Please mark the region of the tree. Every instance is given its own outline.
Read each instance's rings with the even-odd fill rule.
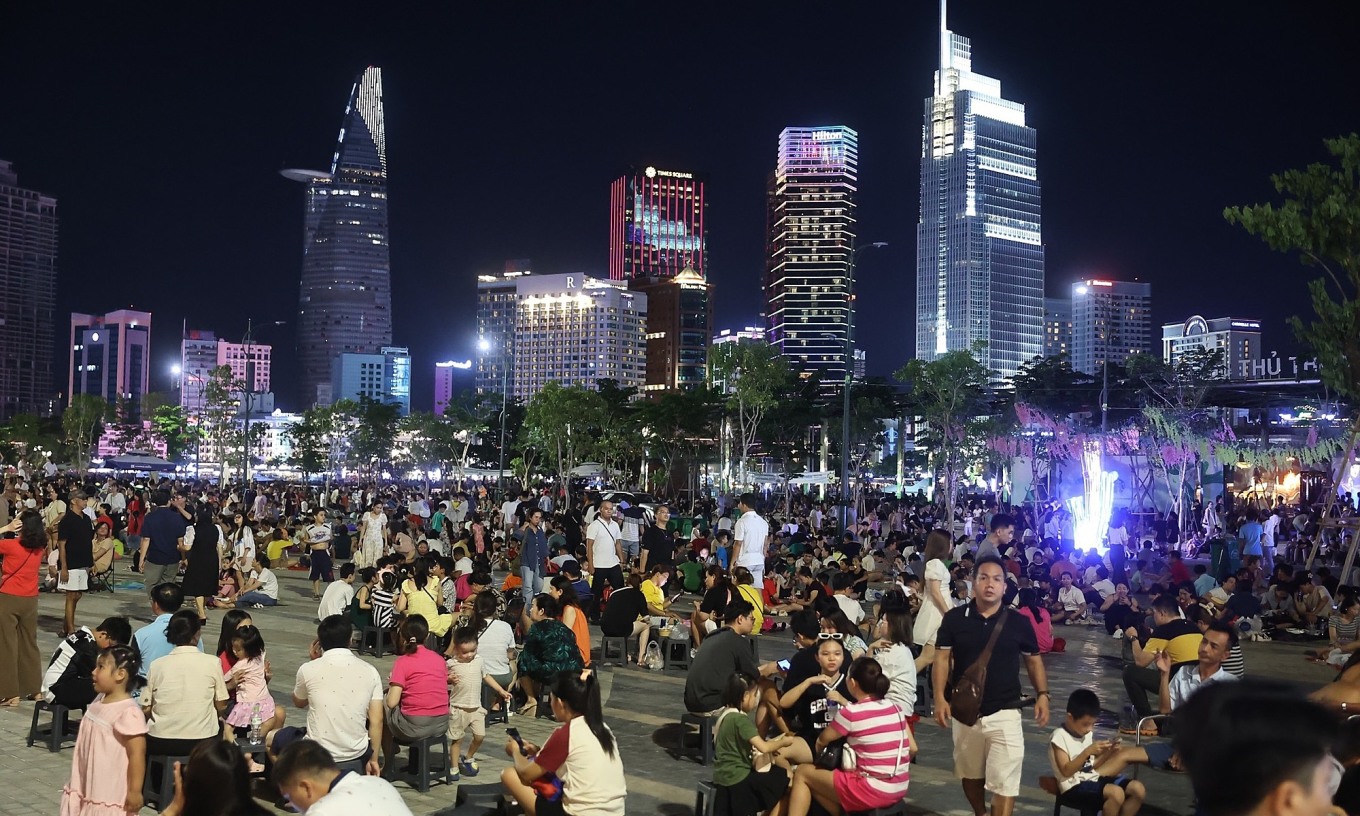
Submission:
[[[725,343],[711,348],[709,369],[712,382],[720,383],[727,396],[728,412],[736,417],[737,439],[741,478],[746,479],[748,455],[756,442],[761,423],[766,413],[778,402],[780,396],[789,386],[792,375],[787,362],[773,345],[762,343]]]
[[[690,390],[663,392],[654,399],[641,403],[638,408],[638,421],[652,457],[659,463],[665,476],[663,492],[674,493],[674,478],[678,462],[688,461],[692,464],[702,446],[715,437],[714,429],[721,414],[722,396],[707,388],[698,388]]]
[[[240,380],[233,378],[231,367],[224,365],[213,368],[204,382],[199,422],[203,441],[208,444],[209,451],[218,465],[221,482],[226,483],[229,462],[239,462],[245,441],[237,420],[240,408],[235,394],[240,393],[245,384]],[[200,459],[204,452],[200,448]]]
[[[909,409],[921,418],[936,452],[933,468],[943,479],[946,524],[952,524],[958,481],[964,469],[964,453],[971,437],[974,442],[985,438],[981,431],[979,418],[991,413],[987,395],[990,373],[971,351],[958,350],[946,353],[931,361],[911,360],[896,373],[895,378],[908,384],[910,389],[906,402]]]
[[[88,469],[90,458],[108,410],[108,403],[98,396],[91,394],[74,395],[69,405],[62,415],[62,425],[65,440],[72,462],[82,477]]]
[[[607,404],[600,393],[577,386],[563,386],[555,382],[550,382],[532,397],[526,406],[523,430],[518,438],[521,449],[538,446],[554,457],[558,474],[564,478],[577,463],[579,454],[591,446],[593,434],[603,427]],[[533,458],[526,454],[523,458],[527,463]]]
[[[397,436],[401,408],[397,405],[378,402],[366,397],[361,397],[354,415],[356,422],[352,435],[351,455],[359,468],[371,474],[379,473],[384,466],[391,464]]]
[[[1270,177],[1283,202],[1225,208],[1224,218],[1263,240],[1273,250],[1298,255],[1304,265],[1319,269],[1323,273],[1308,284],[1314,318],[1307,321],[1296,315],[1289,321],[1297,337],[1312,349],[1318,360],[1320,378],[1326,386],[1351,402],[1352,422],[1349,444],[1333,483],[1335,487],[1349,467],[1360,432],[1360,134],[1354,134],[1324,141],[1332,161],[1315,163]],[[1355,552],[1354,542],[1342,572],[1349,575]],[[1335,488],[1329,494],[1328,517],[1336,494]]]
[[[151,418],[150,434],[165,446],[166,458],[170,461],[179,461],[195,441],[197,429],[190,426],[188,416],[183,406],[165,404],[155,408]]]
[[[1064,418],[1072,414],[1093,409],[1099,398],[1100,387],[1096,377],[1073,370],[1066,355],[1056,355],[1049,357],[1037,356],[1022,364],[1012,378],[1015,401],[1031,406],[1050,416]]]
[[[133,405],[126,399],[120,397],[107,416],[105,427],[110,437],[111,444],[117,453],[124,454],[134,451],[148,451],[154,447],[154,431],[143,422],[140,414],[133,411]]]
[[[18,414],[0,429],[0,452],[6,465],[18,465],[21,459],[40,466],[47,462],[61,444],[63,433],[60,420],[49,418],[41,418],[33,414]]]
[[[312,407],[305,410],[298,421],[284,429],[284,436],[289,440],[291,451],[286,463],[302,471],[307,481],[312,473],[320,473],[327,469],[329,462],[329,447],[327,439],[329,408]]]

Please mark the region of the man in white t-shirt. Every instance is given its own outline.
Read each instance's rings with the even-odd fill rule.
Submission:
[[[347,613],[355,593],[353,583],[355,576],[355,567],[353,563],[347,563],[341,566],[339,573],[339,580],[328,584],[319,604],[317,616],[320,621],[332,615],[342,615]]]
[[[520,504],[519,498],[507,494],[506,500],[501,504],[500,511],[500,516],[503,530],[511,530],[515,528],[517,511]]]
[[[596,518],[588,526],[585,534],[587,559],[586,570],[592,577],[591,618],[598,618],[598,600],[601,596],[605,580],[616,590],[625,586],[622,568],[623,552],[621,541],[621,532],[618,522],[614,520],[614,504],[607,500],[601,502]]]
[[[324,747],[314,740],[307,739],[294,742],[281,752],[274,766],[272,779],[291,804],[304,813],[318,816],[411,816],[411,812],[391,783],[378,776],[364,775],[340,769]]]
[[[1087,616],[1087,606],[1085,597],[1080,588],[1074,585],[1071,573],[1064,572],[1061,577],[1061,586],[1057,594],[1057,608],[1052,611],[1052,623],[1074,623],[1084,621]]]
[[[383,684],[377,670],[348,649],[354,628],[346,616],[334,615],[322,620],[317,629],[318,636],[310,648],[310,661],[298,667],[292,698],[295,707],[307,710],[306,728],[288,726],[267,735],[266,745],[275,762],[288,745],[302,739],[314,740],[322,746],[336,764],[376,776],[380,770],[376,750],[381,744],[383,721]]]
[[[276,605],[278,600],[278,579],[270,569],[270,560],[267,555],[257,553],[254,560],[254,570],[246,581],[236,603],[243,607],[261,608]]]
[[[741,514],[734,528],[734,540],[732,565],[745,567],[753,574],[755,588],[763,587],[763,576],[766,558],[766,542],[769,531],[769,523],[756,512],[757,498],[754,493],[745,493],[740,497],[738,507]]]
[[[1262,523],[1262,564],[1263,572],[1267,574],[1273,573],[1274,567],[1274,561],[1278,531],[1281,521],[1281,512],[1277,507]]]

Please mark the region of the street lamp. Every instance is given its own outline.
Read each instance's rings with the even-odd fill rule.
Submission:
[[[500,500],[504,501],[505,492],[504,481],[505,448],[506,440],[506,418],[508,403],[508,373],[509,363],[504,352],[504,346],[502,345],[501,361],[502,375],[502,406],[500,414],[500,441],[499,448],[497,489]],[[478,349],[486,356],[491,348],[491,342],[484,336],[478,339]]]
[[[843,389],[841,488],[842,493],[841,530],[843,534],[849,527],[850,492],[849,487],[851,389],[853,377],[854,361],[853,341],[854,321],[853,293],[855,264],[860,253],[871,248],[882,248],[888,246],[887,242],[874,242],[868,245],[857,248],[852,253],[847,273],[847,327],[845,335],[844,360],[845,371]]]

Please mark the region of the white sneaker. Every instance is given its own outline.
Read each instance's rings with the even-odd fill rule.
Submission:
[[[1112,633],[1112,637],[1117,640],[1123,639],[1125,633],[1121,630],[1117,629]]]

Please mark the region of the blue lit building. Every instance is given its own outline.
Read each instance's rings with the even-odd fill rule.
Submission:
[[[925,100],[921,172],[920,220],[918,225],[916,357],[929,361],[945,353],[986,343],[980,358],[999,382],[1013,375],[1022,363],[1044,352],[1044,251],[1041,233],[1040,185],[1037,174],[1036,131],[1026,125],[1024,105],[1002,98],[1000,80],[972,72],[970,40],[947,31],[942,7],[940,26],[940,67],[936,74],[934,95]]]
[[[398,405],[402,416],[410,414],[411,359],[409,349],[401,347],[383,347],[376,353],[357,353],[349,352],[338,354],[332,361],[329,391],[333,402],[346,398],[357,402],[364,398],[381,403]]]
[[[304,406],[323,401],[334,357],[343,353],[375,353],[392,343],[391,295],[388,231],[387,173],[381,70],[370,65],[353,85],[330,171],[289,169],[281,175],[307,185],[303,261],[298,310],[297,335],[301,393]]]

